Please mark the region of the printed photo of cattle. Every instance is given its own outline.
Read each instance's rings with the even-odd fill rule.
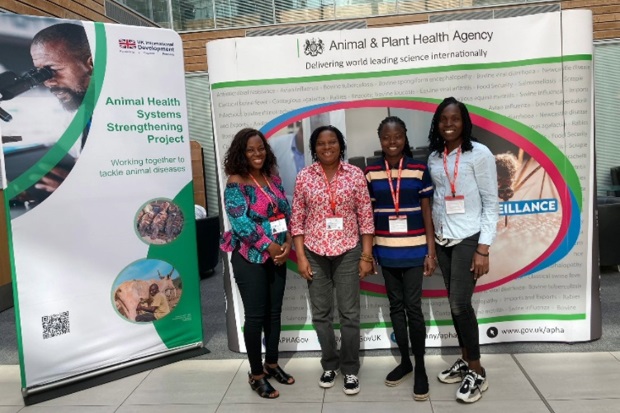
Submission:
[[[164,261],[155,259],[144,259],[135,262],[126,267],[115,280],[112,289],[112,302],[117,313],[132,322],[154,321],[163,317],[173,311],[182,296],[182,280],[177,270],[170,264]]]
[[[184,219],[183,214],[178,205],[167,199],[155,199],[142,206],[136,215],[135,224],[136,231],[142,240],[149,244],[154,244],[158,245],[170,243],[176,239],[183,229]]]

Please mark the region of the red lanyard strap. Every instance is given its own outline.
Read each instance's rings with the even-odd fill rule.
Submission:
[[[443,162],[446,175],[450,185],[452,196],[455,197],[456,195],[456,182],[458,175],[458,169],[461,152],[461,148],[459,145],[457,152],[455,161],[454,172],[454,179],[452,180],[448,171],[447,161],[448,153],[447,146],[444,150]]]
[[[332,189],[332,186],[328,179],[324,169],[321,164],[321,170],[323,174],[328,191],[331,210],[332,210],[332,214],[335,215],[336,213],[336,199],[335,190]],[[336,173],[333,179],[334,183],[335,184],[337,180],[338,171],[340,167],[340,163],[337,168]]]
[[[401,182],[403,161],[403,157],[401,157],[399,164],[398,170],[398,174],[396,188],[395,192],[392,180],[391,170],[387,161],[385,161],[386,172],[393,201],[395,209],[396,216],[400,215],[399,214],[400,194],[400,188]]]
[[[267,193],[254,177],[254,176],[250,174],[251,179],[253,180],[255,184],[259,189],[268,199],[273,208],[274,214],[278,214],[278,208],[277,203],[274,202],[274,197],[273,197]],[[262,175],[266,182],[268,187],[274,195],[275,197],[275,192],[271,185],[271,184],[267,177],[264,174]]]

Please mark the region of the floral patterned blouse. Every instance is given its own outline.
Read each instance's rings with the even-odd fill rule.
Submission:
[[[347,163],[341,162],[338,170],[329,185],[335,193],[336,215],[343,217],[343,230],[326,230],[326,218],[332,215],[329,192],[322,166],[317,162],[306,167],[299,172],[296,182],[293,200],[293,214],[291,220],[291,236],[304,235],[304,245],[316,254],[328,256],[338,256],[355,247],[359,242],[360,234],[374,234],[374,228],[372,208],[365,177],[361,169]]]
[[[274,203],[277,203],[278,213],[285,213],[287,228],[290,221],[291,209],[285,195],[280,177],[273,174],[270,178],[272,186],[264,186],[261,191],[256,185],[250,184],[227,183],[224,193],[225,209],[232,228],[224,233],[220,242],[220,247],[223,251],[232,252],[238,247],[240,253],[244,258],[253,263],[264,263],[270,258],[267,248],[273,242],[283,244],[286,239],[286,232],[282,232],[276,235],[272,234],[269,218],[275,216]]]

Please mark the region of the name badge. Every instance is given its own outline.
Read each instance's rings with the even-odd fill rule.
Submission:
[[[450,215],[451,214],[458,214],[465,213],[465,207],[464,196],[460,196],[446,196],[445,199],[446,213]]]
[[[287,226],[286,222],[285,215],[281,213],[277,213],[276,215],[269,218],[271,230],[273,235],[277,234],[288,231],[287,230]]]
[[[270,223],[272,234],[278,234],[284,232],[288,231],[287,230],[286,220],[283,218],[271,221],[270,222]]]
[[[326,218],[326,230],[330,231],[337,230],[343,230],[343,217],[339,216],[332,216]]]
[[[404,216],[389,216],[389,232],[392,233],[405,233],[408,231],[407,224],[407,218]]]

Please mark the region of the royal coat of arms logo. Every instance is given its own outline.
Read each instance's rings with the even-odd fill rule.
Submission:
[[[313,38],[310,40],[306,40],[304,47],[304,54],[309,55],[314,57],[318,55],[323,53],[325,47],[323,42],[320,39],[316,40]]]

